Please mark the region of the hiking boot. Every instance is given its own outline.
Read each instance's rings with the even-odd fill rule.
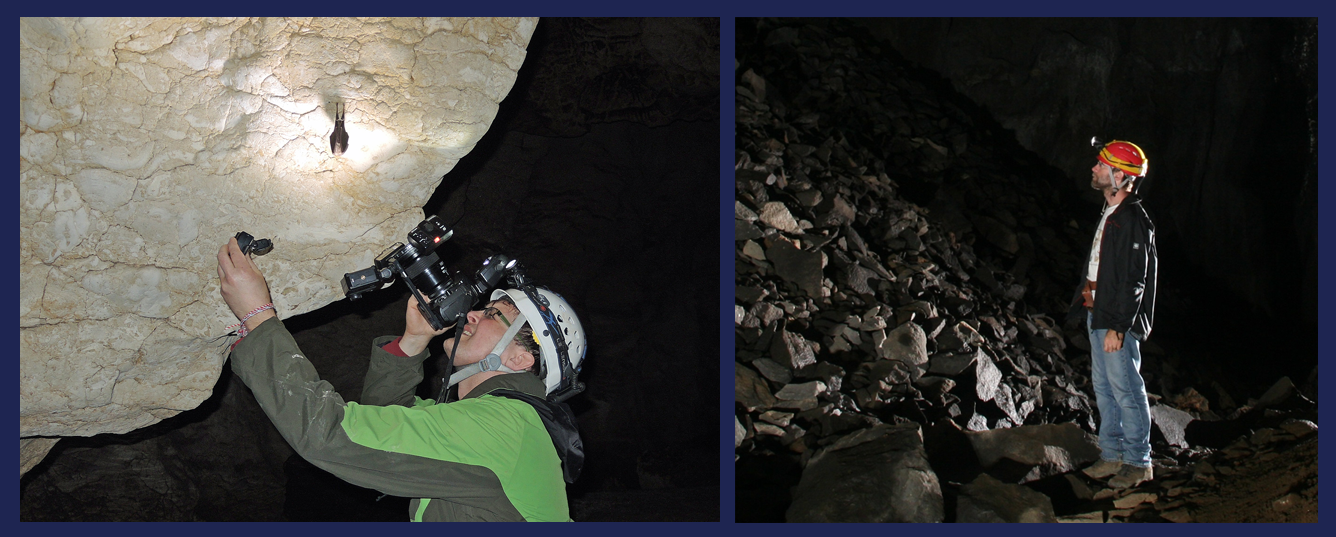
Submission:
[[[1118,461],[1112,461],[1101,459],[1098,462],[1082,470],[1082,473],[1094,479],[1104,479],[1117,473],[1123,465]]]
[[[1121,490],[1137,486],[1153,479],[1153,469],[1150,467],[1140,467],[1129,465],[1123,465],[1123,468],[1112,478],[1107,482],[1110,488]]]

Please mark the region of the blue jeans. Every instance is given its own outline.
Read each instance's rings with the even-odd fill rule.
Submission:
[[[1103,459],[1146,468],[1151,465],[1149,437],[1151,421],[1145,383],[1139,372],[1141,358],[1139,350],[1140,342],[1131,336],[1126,336],[1120,351],[1108,353],[1103,350],[1107,329],[1089,330],[1094,317],[1088,313],[1087,324],[1091,346],[1092,372],[1091,376],[1099,413],[1099,430],[1098,441]]]

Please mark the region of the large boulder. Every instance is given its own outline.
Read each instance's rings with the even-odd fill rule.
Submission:
[[[286,318],[341,299],[340,276],[365,267],[423,218],[422,207],[444,175],[486,132],[521,67],[536,19],[20,19],[20,436],[83,436],[131,431],[195,407],[211,394],[226,356],[233,317],[218,293],[215,253],[238,230],[274,240],[274,251],[256,261],[267,274],[277,312]],[[349,150],[337,156],[329,149],[336,102],[345,103]]]
[[[787,522],[941,522],[944,517],[944,503],[938,479],[928,463],[924,448],[921,429],[916,423],[894,425],[882,424],[847,435],[813,456],[805,468],[786,516]]]
[[[974,481],[962,487],[957,505],[957,522],[966,523],[997,522],[1025,523],[1048,522],[1057,522],[1052,504],[1048,497],[1041,493],[1020,485],[1004,483],[986,473],[978,476]]]

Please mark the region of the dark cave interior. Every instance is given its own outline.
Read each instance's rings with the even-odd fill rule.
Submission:
[[[1131,140],[1146,149],[1153,166],[1141,193],[1156,224],[1160,269],[1152,352],[1142,365],[1149,392],[1168,398],[1195,387],[1217,411],[1250,402],[1286,376],[1315,402],[1318,382],[1317,101],[1316,19],[741,19],[737,20],[738,166],[772,171],[737,177],[738,202],[757,215],[767,201],[779,200],[810,225],[800,234],[773,233],[758,222],[755,240],[768,256],[781,234],[830,256],[836,244],[820,235],[839,236],[839,247],[902,245],[866,185],[839,176],[884,177],[898,198],[925,208],[926,220],[952,230],[946,216],[966,216],[949,242],[969,243],[1001,283],[1023,285],[1023,299],[997,292],[1000,311],[981,304],[959,317],[979,325],[980,316],[1041,315],[1061,322],[1078,275],[1072,268],[1084,259],[1103,200],[1088,186],[1095,155],[1089,138]],[[793,378],[830,380],[831,363],[851,373],[861,364],[856,340],[851,354],[826,349],[834,342],[818,314],[857,315],[877,303],[904,308],[917,299],[935,302],[938,312],[961,305],[952,293],[981,283],[952,280],[948,289],[923,291],[928,285],[866,281],[874,294],[845,290],[828,299],[803,297],[738,237],[737,285],[739,290],[738,369],[767,371],[749,362],[774,354],[766,341],[783,329],[802,332],[816,350],[817,371],[792,370]],[[830,444],[833,416],[794,425],[787,424],[738,437],[737,520],[781,521],[811,450]],[[926,429],[944,417],[937,406],[907,398],[894,410],[853,412],[833,390],[819,398],[851,415],[874,415],[886,423],[917,421]],[[1030,239],[1043,251],[1033,262],[997,246],[983,220]],[[856,212],[845,228],[822,226],[833,218],[829,203],[809,206],[798,194],[809,187],[826,199],[839,193]],[[829,289],[858,288],[835,253],[823,272]],[[1089,372],[1089,359],[1071,339],[1066,323],[1066,363]],[[742,300],[744,286],[783,309],[776,327],[757,294]],[[762,408],[739,401],[735,415],[752,420]],[[776,392],[787,385],[768,375],[757,382]],[[847,152],[852,172],[843,172],[834,155]],[[1035,411],[1023,425],[1047,423],[1048,415]],[[973,391],[972,378],[951,393]],[[953,512],[957,484],[946,496]],[[738,229],[750,228],[740,209]],[[953,419],[965,428],[970,412]],[[987,423],[1006,414],[992,409]]]
[[[719,104],[718,19],[541,19],[517,79],[486,136],[443,180],[423,212],[437,215],[456,232],[438,252],[451,270],[472,273],[486,256],[501,252],[524,263],[531,278],[563,295],[579,313],[589,337],[584,393],[568,401],[578,419],[586,452],[584,473],[568,490],[574,520],[653,521],[718,521],[719,468],[717,427],[718,281],[716,190]],[[43,462],[20,479],[20,520],[151,521],[322,521],[405,520],[408,501],[345,483],[296,456],[268,421],[245,386],[225,367],[212,397],[195,409],[129,434],[62,439]],[[343,300],[284,322],[317,369],[347,400],[358,401],[369,343],[374,337],[401,333],[409,292],[400,282],[353,302]],[[435,363],[444,353],[437,338],[420,394],[430,398]]]

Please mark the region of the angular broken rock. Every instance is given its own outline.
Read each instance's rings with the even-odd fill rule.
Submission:
[[[792,375],[789,369],[767,358],[759,358],[752,361],[751,365],[757,369],[761,375],[770,380],[780,384],[788,384],[792,379]]]
[[[1021,523],[1057,522],[1051,500],[1043,494],[1021,485],[1004,483],[985,473],[980,475],[973,481],[962,488],[957,503],[957,522],[966,523],[1000,522]]]
[[[741,445],[745,438],[746,434],[746,430],[742,425],[740,421],[735,414],[735,449]]]
[[[813,223],[818,227],[831,227],[845,225],[853,221],[856,215],[854,208],[847,203],[842,196],[837,195],[815,208],[819,211],[826,211]]]
[[[850,289],[856,293],[863,295],[874,295],[875,291],[869,283],[868,279],[875,279],[879,276],[876,273],[857,264],[852,264],[846,270],[846,280]]]
[[[787,240],[776,240],[772,246],[766,250],[765,254],[767,259],[771,262],[777,275],[785,280],[794,284],[812,298],[821,298],[822,282],[823,277],[822,268],[822,257],[820,251],[807,251],[799,249]]]
[[[767,203],[763,206],[758,220],[771,227],[790,234],[799,234],[803,232],[799,227],[797,222],[783,202],[773,201]]]
[[[1187,425],[1194,419],[1191,414],[1166,405],[1154,405],[1150,410],[1153,424],[1157,427],[1168,443],[1183,448],[1189,447],[1185,432]]]
[[[781,412],[771,410],[765,412],[760,415],[761,420],[775,425],[781,427],[788,427],[793,416],[793,413]]]
[[[764,379],[754,371],[740,363],[735,362],[735,400],[749,411],[765,410],[773,406],[776,401]]]
[[[987,354],[980,350],[975,357],[976,389],[976,393],[980,401],[992,401],[998,392],[998,386],[1001,381],[1002,377],[1001,371],[995,366],[992,360]]]
[[[743,255],[757,260],[764,261],[766,260],[765,253],[759,244],[751,240],[744,241],[744,244],[742,250]]]
[[[735,201],[735,219],[747,222],[749,223],[754,222],[758,219],[758,215],[749,208],[743,205],[741,201]]]
[[[1158,494],[1149,492],[1135,492],[1125,496],[1115,499],[1113,503],[1115,508],[1122,509],[1128,509],[1144,503],[1154,503],[1158,498]]]
[[[816,362],[813,352],[806,339],[801,335],[781,329],[772,339],[771,356],[773,360],[794,370],[800,369]]]
[[[739,241],[762,238],[764,234],[758,227],[751,223],[741,220],[735,220],[735,228],[734,235],[735,241]]]
[[[1287,399],[1291,396],[1297,393],[1297,389],[1289,377],[1286,376],[1281,378],[1268,389],[1258,400],[1254,407],[1257,408],[1262,408],[1275,405]]]
[[[783,317],[784,313],[783,309],[767,302],[757,302],[753,307],[751,312],[758,320],[763,327]]]
[[[212,394],[227,354],[229,326],[237,321],[219,296],[216,251],[239,230],[274,241],[274,251],[255,261],[264,270],[277,312],[286,319],[343,298],[341,276],[371,266],[374,257],[423,220],[422,207],[446,174],[486,132],[516,78],[538,19],[24,18],[19,21],[20,60],[19,295],[20,436],[79,436],[128,432],[194,408]],[[334,156],[328,141],[335,123],[331,100],[346,103],[348,152]]]
[[[932,357],[930,363],[928,373],[936,375],[953,376],[961,375],[964,371],[976,362],[981,356],[986,359],[987,357],[981,349],[973,352],[952,354],[939,354]]]
[[[859,365],[852,378],[854,387],[875,386],[881,384],[892,385],[905,384],[911,381],[909,366],[897,360],[878,360],[871,362],[865,362]]]
[[[944,515],[944,502],[937,477],[927,462],[919,426],[911,423],[898,425],[879,425],[847,435],[819,452],[810,459],[793,494],[793,500],[786,514],[787,522],[942,522]]]
[[[916,380],[915,384],[920,387],[921,392],[925,398],[937,398],[938,400],[948,392],[955,387],[955,381],[949,378],[934,376],[925,376]]]
[[[1318,425],[1308,420],[1292,419],[1288,419],[1280,424],[1280,428],[1297,438],[1304,438],[1309,435],[1318,431]]]
[[[811,399],[815,398],[826,391],[826,385],[820,381],[812,381],[807,383],[795,384],[789,384],[783,387],[779,392],[774,394],[777,399],[789,401],[794,400]]]
[[[1096,437],[1072,423],[1023,426],[1005,429],[966,432],[982,466],[987,469],[1009,460],[1013,467],[1008,471],[1020,474],[1018,481],[1026,482],[1079,469],[1097,460],[1100,453]]]
[[[911,366],[912,379],[916,380],[927,369],[928,359],[926,347],[927,339],[925,333],[916,323],[907,322],[888,333],[885,339],[877,349],[879,358],[898,360]]]

